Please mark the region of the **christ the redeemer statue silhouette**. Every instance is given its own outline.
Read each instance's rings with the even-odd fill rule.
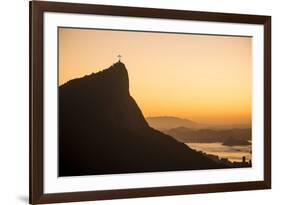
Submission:
[[[121,62],[121,58],[122,56],[120,54],[117,56],[119,60],[118,62]]]

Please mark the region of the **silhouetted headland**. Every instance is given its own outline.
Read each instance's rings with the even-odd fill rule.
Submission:
[[[219,161],[216,161],[203,154],[192,149],[170,136],[152,128],[148,125],[140,109],[135,101],[129,93],[129,81],[127,69],[123,63],[118,62],[103,71],[72,80],[64,84],[59,87],[59,176],[67,176],[128,173],[169,171],[226,168],[231,167]]]
[[[231,137],[227,138],[223,143],[223,145],[230,146],[244,146],[251,145],[251,143],[249,141],[241,139],[238,139]]]

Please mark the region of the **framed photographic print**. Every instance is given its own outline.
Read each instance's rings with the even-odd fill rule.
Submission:
[[[142,8],[66,3],[30,1],[30,203],[35,204],[140,197],[261,189],[271,189],[271,16],[266,16]]]

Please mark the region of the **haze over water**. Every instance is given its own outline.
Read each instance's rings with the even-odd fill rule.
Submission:
[[[251,145],[243,146],[226,146],[221,144],[223,143],[186,143],[189,147],[198,151],[202,151],[208,154],[216,155],[220,157],[221,158],[226,158],[230,161],[235,162],[233,161],[240,162],[242,161],[242,157],[246,157],[246,161],[248,161],[252,159],[251,149]]]

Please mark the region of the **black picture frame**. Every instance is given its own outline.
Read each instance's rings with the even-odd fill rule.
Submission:
[[[189,194],[219,192],[248,190],[261,189],[271,189],[271,17],[267,16],[206,12],[158,9],[152,8],[141,8],[85,4],[31,1],[30,4],[30,98],[30,204],[35,204],[65,202],[129,198]],[[253,24],[258,24],[263,26],[264,30],[264,128],[264,180],[244,182],[194,185],[145,188],[125,189],[118,190],[96,191],[61,193],[45,194],[43,190],[43,142],[43,95],[44,97],[43,86],[44,75],[43,68],[43,23],[43,12],[56,12],[118,16],[137,17],[141,17],[203,21]]]

